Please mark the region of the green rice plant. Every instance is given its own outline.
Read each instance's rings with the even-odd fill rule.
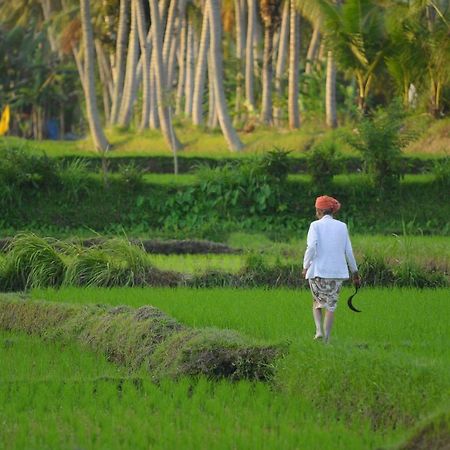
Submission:
[[[66,164],[60,164],[58,174],[63,188],[67,196],[70,201],[78,201],[89,194],[90,190],[89,183],[89,177],[90,173],[86,159],[78,158],[69,160]]]
[[[395,285],[401,287],[432,288],[447,286],[447,280],[445,274],[434,269],[426,269],[411,261],[407,261],[398,266],[393,270],[395,278]]]
[[[144,283],[147,273],[152,267],[143,248],[133,243],[126,239],[114,238],[89,248],[84,248],[80,247],[77,255],[69,263],[64,281],[65,285],[110,287],[115,286],[131,286]]]
[[[20,290],[39,287],[60,286],[63,280],[66,267],[65,263],[60,253],[56,250],[57,240],[52,238],[43,238],[38,236],[33,233],[20,233],[14,237],[8,246],[7,251],[7,255],[3,264],[2,288],[6,290]]]
[[[365,255],[359,265],[359,271],[364,285],[375,286],[388,286],[393,284],[395,280],[395,276],[391,268],[388,267],[385,260],[382,256],[375,254],[371,255]]]

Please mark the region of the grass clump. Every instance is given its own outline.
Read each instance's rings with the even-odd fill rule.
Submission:
[[[102,305],[78,306],[38,301],[18,300],[11,295],[0,297],[0,328],[11,331],[23,331],[51,339],[64,340],[69,342],[76,341],[97,352],[105,355],[108,360],[125,366],[134,371],[145,366],[155,378],[202,375],[212,378],[250,379],[267,380],[273,375],[273,360],[281,354],[281,347],[273,345],[264,345],[231,331],[193,329],[179,323],[159,310],[150,306],[144,306],[136,310],[126,306],[107,307]]]
[[[32,288],[48,286],[60,286],[63,280],[66,266],[62,256],[57,250],[55,245],[58,241],[52,238],[43,238],[38,236],[33,233],[21,233],[14,237],[8,246],[7,253],[3,268],[2,287],[5,290],[22,290]]]
[[[128,239],[114,238],[88,248],[79,247],[76,257],[72,259],[68,267],[64,281],[65,285],[110,287],[115,286],[132,286],[138,284],[142,284],[145,279],[147,270],[151,267],[146,254],[142,246],[132,243]]]

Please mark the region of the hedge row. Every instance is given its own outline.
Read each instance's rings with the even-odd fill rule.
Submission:
[[[173,173],[173,156],[137,156],[117,157],[113,156],[106,159],[107,169],[113,172],[118,171],[120,167],[125,165],[134,164],[141,169],[150,173],[155,173],[168,174]],[[191,157],[180,155],[178,160],[179,168],[179,173],[190,173],[195,171],[197,167],[204,165],[215,167],[235,162],[237,158],[225,158]],[[436,163],[442,163],[446,161],[446,157],[428,159],[412,156],[404,156],[402,159],[402,171],[406,174],[415,174],[424,173],[432,171]],[[363,161],[361,157],[344,155],[340,159],[342,163],[341,169],[343,173],[358,173],[362,171],[364,166]],[[96,172],[100,170],[105,162],[101,157],[97,156],[82,157],[74,156],[66,156],[56,158],[66,164],[75,160],[81,160],[86,162],[89,169]],[[301,174],[308,173],[307,162],[307,156],[295,156],[289,158],[289,173],[296,174]],[[242,159],[251,158],[251,156],[243,156]]]
[[[111,308],[104,305],[88,306],[70,305],[16,298],[10,295],[0,295],[0,328],[9,331],[21,331],[51,340],[76,341],[94,351],[105,355],[109,361],[123,365],[134,371],[143,368],[149,372],[153,378],[189,376],[203,375],[213,379],[228,378],[233,380],[250,379],[265,381],[272,377],[275,359],[280,356],[284,350],[281,345],[266,345],[251,339],[231,330],[207,329],[194,329],[183,325],[152,306],[145,306],[135,309],[125,306]]]

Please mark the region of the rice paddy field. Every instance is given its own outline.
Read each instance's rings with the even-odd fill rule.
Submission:
[[[15,449],[337,449],[449,448],[450,440],[450,348],[448,341],[450,306],[448,289],[362,289],[353,302],[364,312],[355,315],[344,303],[351,289],[343,290],[331,341],[328,345],[314,341],[310,294],[305,290],[149,288],[65,288],[61,289],[36,289],[30,292],[31,299],[80,305],[97,304],[140,306],[151,304],[190,327],[231,329],[269,343],[281,343],[288,349],[287,354],[276,362],[275,375],[270,382],[210,380],[201,377],[154,381],[145,370],[131,371],[110,363],[102,356],[69,342],[47,340],[17,332],[0,332],[0,448]]]

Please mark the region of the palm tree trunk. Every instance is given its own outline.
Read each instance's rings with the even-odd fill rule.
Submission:
[[[156,83],[154,67],[153,63],[151,63],[150,70],[150,104],[149,121],[149,125],[151,129],[160,129],[160,123],[159,119],[158,110],[156,90]],[[152,58],[153,61],[153,55]]]
[[[248,0],[248,21],[247,30],[246,51],[245,82],[245,95],[247,106],[252,112],[255,108],[254,83],[254,45],[255,41],[256,19],[256,0]]]
[[[90,129],[94,142],[95,148],[99,151],[105,152],[109,146],[108,142],[101,126],[96,97],[94,74],[95,63],[94,48],[94,44],[89,0],[80,0],[80,14],[82,29],[85,60],[84,66],[85,74],[85,85],[86,89],[85,94],[88,121]]]
[[[176,106],[175,111],[176,115],[180,115],[183,109],[183,97],[185,84],[186,74],[186,64],[187,30],[185,12],[182,12],[180,19],[181,23],[180,30],[180,42],[178,58],[179,63],[178,65],[179,67],[176,100]]]
[[[272,110],[272,60],[273,38],[273,30],[272,26],[264,26],[264,47],[263,60],[262,83],[262,95],[261,118],[262,123],[266,125],[271,125],[273,121]]]
[[[321,40],[320,29],[320,23],[316,23],[314,26],[313,31],[308,49],[306,58],[305,73],[307,75],[311,75],[314,65],[318,55],[320,40]]]
[[[207,55],[209,48],[210,35],[208,13],[208,6],[206,2],[203,14],[203,19],[200,43],[200,47],[195,76],[195,84],[193,98],[192,120],[195,125],[201,125],[203,122],[203,103],[204,89],[206,74],[206,67]]]
[[[124,90],[119,113],[118,124],[121,126],[126,127],[130,124],[133,111],[133,106],[136,96],[137,85],[136,80],[136,76],[138,60],[139,46],[139,41],[137,27],[136,2],[133,2],[131,6],[131,24],[129,42],[127,63]]]
[[[150,105],[150,46],[147,40],[147,26],[144,9],[142,2],[142,0],[134,0],[136,11],[136,17],[138,33],[141,51],[141,59],[143,83],[142,96],[142,113],[141,117],[140,130],[147,129],[149,125]]]
[[[185,90],[185,114],[187,117],[191,117],[193,104],[192,106],[194,83],[195,60],[194,51],[194,30],[193,26],[189,21],[187,28],[188,28],[187,35],[186,69]]]
[[[77,49],[74,45],[73,42],[71,45],[72,51],[79,75],[81,84],[83,89],[83,92],[86,92],[86,85],[85,72],[83,63],[81,55],[81,49]]]
[[[174,155],[174,172],[178,174],[178,166],[177,151],[182,148],[178,140],[173,129],[168,102],[165,94],[166,82],[165,66],[163,62],[162,43],[162,33],[160,19],[160,15],[158,7],[157,0],[149,0],[151,13],[152,23],[153,55],[153,67],[155,75],[157,98],[159,117],[163,134]]]
[[[60,49],[57,44],[57,42],[52,24],[51,25],[52,5],[51,0],[40,0],[42,10],[45,22],[48,24],[47,29],[47,35],[51,50],[54,53],[58,53],[61,59],[61,53]]]
[[[219,0],[207,0],[208,10],[210,22],[210,31],[211,39],[209,56],[212,61],[211,67],[212,71],[210,75],[213,81],[214,87],[215,100],[217,105],[218,116],[222,131],[226,139],[231,150],[235,151],[239,151],[244,147],[232,125],[226,103],[223,84],[223,79],[221,29],[221,21]]]
[[[174,74],[176,67],[176,56],[177,50],[179,43],[179,36],[176,34],[172,40],[170,50],[168,64],[167,73],[168,73],[167,77],[167,81],[169,89],[172,90],[173,88]]]
[[[336,68],[332,51],[328,51],[327,61],[326,84],[326,123],[328,127],[333,128],[337,128],[337,119],[336,96]]]
[[[170,54],[171,43],[174,37],[174,28],[178,4],[178,0],[170,0],[167,22],[165,29],[163,45],[163,60],[166,67],[166,73],[168,73],[168,66]]]
[[[110,104],[110,94],[108,88],[107,76],[105,72],[105,69],[101,61],[101,56],[103,52],[101,42],[97,39],[95,39],[95,47],[97,55],[98,69],[99,74],[102,88],[102,93],[104,112],[106,122],[109,122],[109,117],[111,105]]]
[[[290,0],[290,43],[289,66],[288,106],[289,120],[289,129],[298,129],[300,125],[299,98],[299,61],[300,35],[299,31],[300,23],[299,13],[296,9],[296,4],[295,0]]]
[[[99,40],[96,40],[96,49],[97,55],[99,62],[99,70],[103,72],[103,76],[106,87],[110,98],[112,99],[113,94],[114,86],[111,67],[110,62],[106,54],[103,46]],[[110,111],[107,115],[109,116]]]
[[[208,57],[208,86],[209,84],[208,93],[208,128],[213,129],[217,128],[218,124],[217,110],[216,105],[214,91],[214,84],[211,75],[213,71],[211,58]]]
[[[233,124],[235,126],[240,123],[241,118],[243,86],[242,83],[244,79],[245,67],[245,52],[246,38],[245,15],[245,10],[246,0],[234,0],[236,21],[236,55],[238,64],[236,78],[235,112],[235,116]]]
[[[116,50],[114,75],[114,90],[112,98],[112,105],[110,117],[110,123],[113,124],[117,123],[118,117],[119,107],[121,103],[122,93],[125,74],[125,63],[126,47],[128,31],[129,0],[120,0],[118,31],[116,45]]]
[[[289,9],[290,7],[289,0],[285,0],[283,9],[280,32],[275,76],[275,92],[277,105],[274,108],[274,119],[276,127],[281,125],[282,109],[279,104],[283,96],[283,79],[286,66],[289,32]]]

